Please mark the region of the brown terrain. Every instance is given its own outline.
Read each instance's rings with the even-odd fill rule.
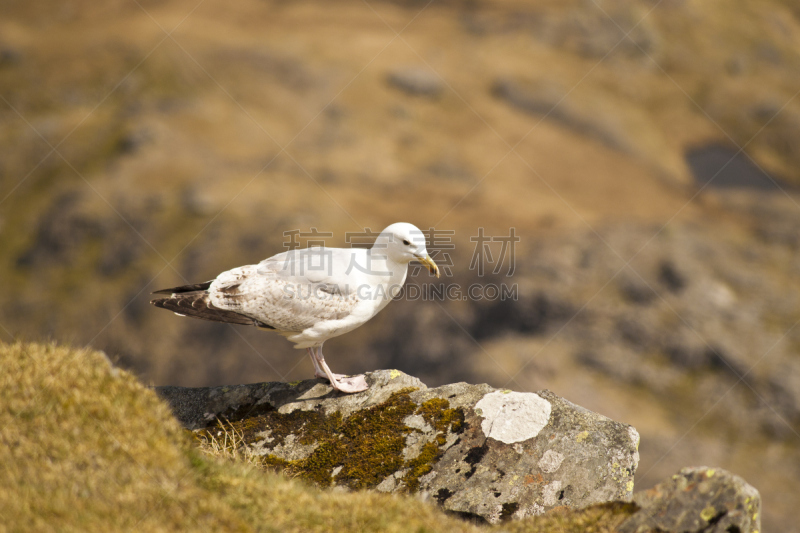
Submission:
[[[193,386],[307,378],[312,372],[309,360],[282,338],[256,330],[180,318],[148,305],[151,290],[210,279],[221,271],[283,251],[288,230],[331,232],[327,246],[344,246],[346,232],[378,231],[395,220],[453,233],[450,243],[429,246],[437,261],[452,264],[440,283],[517,285],[516,300],[422,299],[396,302],[362,329],[326,343],[326,357],[338,373],[396,367],[433,385],[462,380],[521,390],[549,389],[573,402],[638,428],[643,438],[636,487],[643,490],[686,465],[720,466],[742,476],[762,493],[766,531],[799,532],[796,506],[800,485],[800,127],[800,7],[788,0],[609,0],[517,2],[350,2],[74,0],[51,5],[9,0],[0,3],[0,192],[0,337],[97,347],[149,384]],[[493,275],[502,247],[495,241],[485,277],[470,267],[480,227],[489,236],[508,236],[512,227],[521,240]],[[429,290],[434,280],[419,272],[409,282]]]

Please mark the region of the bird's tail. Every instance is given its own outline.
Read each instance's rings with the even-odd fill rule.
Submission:
[[[212,282],[188,285],[156,291],[152,294],[169,294],[170,296],[162,298],[157,298],[149,302],[155,306],[170,310],[179,315],[219,322],[256,326],[261,328],[270,329],[274,328],[260,321],[235,312],[215,307],[211,302],[208,290]]]
[[[200,291],[207,291],[210,287],[213,281],[208,281],[203,283],[180,286],[167,289],[164,289],[153,292],[152,294],[170,294],[174,295],[184,293]]]

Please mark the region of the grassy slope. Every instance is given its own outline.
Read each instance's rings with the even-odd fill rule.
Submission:
[[[247,464],[211,458],[199,452],[172,417],[167,406],[128,373],[111,367],[102,353],[85,350],[72,350],[48,344],[0,345],[0,437],[6,455],[0,475],[0,531],[178,531],[182,530],[205,531],[481,531],[476,527],[441,513],[435,507],[412,498],[371,493],[347,493],[319,490],[276,474],[262,472]],[[600,507],[577,513],[564,513],[503,527],[507,531],[606,531],[626,515]]]

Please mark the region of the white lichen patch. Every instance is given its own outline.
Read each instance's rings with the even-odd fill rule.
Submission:
[[[395,477],[393,475],[387,477],[380,483],[374,489],[379,492],[392,492],[395,488],[397,484]]]
[[[403,423],[408,427],[419,430],[425,433],[431,432],[433,428],[426,422],[424,418],[420,415],[414,414],[416,415],[410,415],[403,420]]]
[[[513,517],[518,520],[524,519],[524,518],[528,516],[530,509],[523,507],[518,510],[518,511],[514,513]]]
[[[436,471],[431,471],[431,472],[427,474],[420,477],[419,480],[420,486],[425,486],[429,485],[438,474]]]
[[[297,401],[299,402],[290,402],[280,406],[277,412],[283,415],[287,415],[292,413],[296,411],[309,411],[313,410],[313,405],[309,402]],[[303,400],[302,396],[298,399]]]
[[[538,467],[545,473],[552,473],[557,471],[560,467],[564,459],[564,455],[553,450],[547,450],[543,455],[543,456],[538,463]]]
[[[507,444],[524,441],[534,437],[546,426],[549,420],[552,408],[550,403],[534,393],[527,393],[496,391],[486,394],[475,406],[475,412],[481,412],[484,419],[481,424],[481,428],[486,436]]]
[[[417,432],[411,432],[406,437],[405,445],[402,454],[404,461],[409,461],[418,457],[422,451],[423,447],[429,442],[431,442],[432,438],[430,434],[425,434]]]
[[[267,436],[252,447],[253,456],[262,456],[271,455],[288,461],[301,460],[307,458],[314,452],[319,445],[317,442],[306,445],[300,444],[294,434],[288,434],[281,445],[271,446],[271,443],[276,440]]]
[[[403,486],[404,484],[402,480],[408,471],[408,469],[401,469],[385,478],[382,482],[375,487],[375,490],[382,492],[394,492]]]
[[[543,506],[538,504],[534,502],[529,506],[523,506],[517,511],[513,514],[513,518],[519,520],[523,519],[529,516],[536,516],[544,514],[545,510]]]
[[[543,500],[544,506],[553,506],[557,504],[558,500],[558,495],[561,488],[561,480],[555,480],[545,486],[542,491]]]
[[[272,437],[272,429],[267,429],[264,431],[256,433],[256,437],[255,446],[265,446],[271,443],[276,439]]]
[[[638,450],[639,445],[640,441],[640,437],[637,430],[632,426],[628,426],[628,433],[635,448]]]

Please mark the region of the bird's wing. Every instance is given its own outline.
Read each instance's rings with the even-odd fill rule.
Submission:
[[[272,256],[258,264],[258,272],[263,275],[272,276],[297,284],[314,283],[323,283],[337,286],[339,292],[347,293],[355,290],[354,285],[360,277],[365,262],[366,250],[362,249],[318,248],[306,248],[308,249],[293,250]]]
[[[247,316],[285,332],[300,332],[322,321],[343,319],[351,314],[359,302],[356,280],[360,277],[347,271],[353,252],[360,253],[360,250],[336,249],[323,249],[322,253],[309,253],[309,250],[296,250],[276,255],[256,265],[250,265],[225,272],[216,278],[209,288],[210,299],[215,307]]]

